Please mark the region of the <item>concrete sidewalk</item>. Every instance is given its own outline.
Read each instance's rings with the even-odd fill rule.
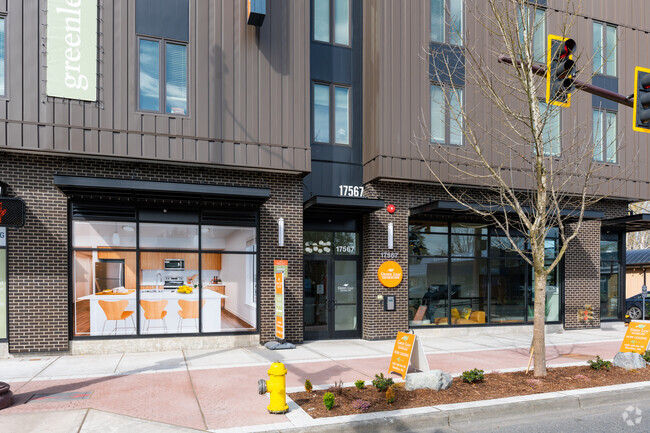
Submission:
[[[269,397],[257,395],[257,379],[265,378],[269,363],[279,359],[288,366],[287,385],[289,391],[300,390],[307,377],[318,387],[328,387],[337,379],[349,384],[358,379],[371,380],[377,372],[386,372],[394,341],[339,340],[311,342],[299,345],[295,350],[270,351],[261,346],[230,349],[72,356],[40,356],[18,357],[0,360],[0,380],[10,383],[17,400],[15,405],[0,412],[0,425],[11,425],[16,428],[7,431],[24,432],[39,431],[37,423],[46,422],[51,431],[95,431],[96,426],[106,423],[119,431],[164,431],[202,430],[261,431],[323,424],[296,407],[287,415],[271,415],[266,412]],[[525,369],[530,343],[530,328],[514,327],[498,333],[496,328],[473,329],[466,335],[438,335],[434,332],[422,333],[421,337],[430,366],[456,374],[474,367],[488,371]],[[617,352],[626,328],[620,323],[598,329],[559,332],[547,334],[547,355],[549,365],[581,365],[597,355],[609,360]],[[58,424],[62,429],[51,430]]]

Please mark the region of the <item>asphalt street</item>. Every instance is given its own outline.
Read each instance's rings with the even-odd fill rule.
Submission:
[[[650,397],[642,395],[640,400],[618,401],[613,401],[611,405],[583,410],[544,414],[530,417],[523,413],[517,418],[493,420],[477,419],[468,424],[456,425],[444,428],[431,429],[409,430],[413,432],[435,432],[490,433],[494,432],[505,433],[561,433],[565,432],[578,433],[587,432],[591,433],[636,432],[650,432]]]

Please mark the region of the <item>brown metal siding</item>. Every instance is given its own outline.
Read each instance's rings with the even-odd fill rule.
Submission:
[[[0,0],[0,11],[7,12],[7,55],[8,97],[0,103],[0,131],[0,148],[5,148],[114,157],[123,157],[191,163],[203,163],[304,172],[310,170],[308,61],[309,57],[309,8],[306,4],[284,0],[270,0],[265,24],[259,29],[245,24],[245,2],[226,0],[190,0],[190,39],[188,53],[188,117],[139,113],[137,109],[137,43],[135,31],[135,2],[130,0],[101,0],[99,27],[98,102],[92,103],[46,97],[44,40],[47,2],[43,0]]]
[[[424,160],[445,182],[472,185],[482,184],[477,179],[461,178],[428,145],[428,131],[420,129],[420,121],[430,124],[429,84],[425,51],[430,37],[430,0],[415,0],[403,3],[366,0],[364,13],[364,183],[380,178],[410,181],[436,181]],[[580,79],[588,80],[592,69],[589,60],[592,56],[592,23],[594,19],[618,25],[618,75],[619,94],[633,93],[634,66],[650,67],[650,55],[641,48],[650,45],[649,26],[644,18],[650,10],[650,5],[642,0],[629,0],[624,7],[613,7],[609,0],[594,0],[581,3],[582,9],[569,33],[578,42]],[[632,131],[632,108],[618,106],[619,143],[618,164],[601,164],[601,170],[596,174],[604,180],[615,177],[621,178],[601,186],[599,193],[633,199],[650,199],[650,170],[648,166],[650,135]],[[502,152],[493,135],[505,130],[498,111],[470,82],[465,87],[465,107],[472,107],[472,119],[486,128],[492,135],[483,132],[479,139],[486,144],[483,151],[494,166],[508,166],[514,185],[531,188],[532,180],[520,158],[512,158]],[[476,21],[466,6],[465,17],[466,45],[482,56],[493,72],[505,67],[498,64],[491,47],[496,46],[482,23]],[[567,131],[573,126],[578,128],[580,139],[590,138],[592,127],[592,95],[579,92],[572,101],[571,108],[564,110],[562,116],[563,131]],[[550,0],[547,16],[547,33],[558,34],[563,17],[556,9],[567,6],[565,0]],[[467,150],[453,148],[449,160],[463,168],[462,156]],[[422,157],[413,142],[413,137],[420,138]],[[468,1],[474,7],[485,8],[484,2]],[[530,152],[530,146],[522,146],[522,152]],[[566,137],[562,146],[569,145]]]

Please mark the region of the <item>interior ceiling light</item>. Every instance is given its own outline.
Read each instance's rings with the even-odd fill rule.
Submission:
[[[123,231],[132,232],[136,229],[134,227],[125,225],[126,226],[122,226]]]

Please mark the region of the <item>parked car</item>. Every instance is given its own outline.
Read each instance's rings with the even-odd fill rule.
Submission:
[[[633,320],[638,320],[642,319],[643,311],[643,302],[641,294],[636,295],[626,299],[626,314]],[[650,316],[650,296],[646,300],[646,317]]]

